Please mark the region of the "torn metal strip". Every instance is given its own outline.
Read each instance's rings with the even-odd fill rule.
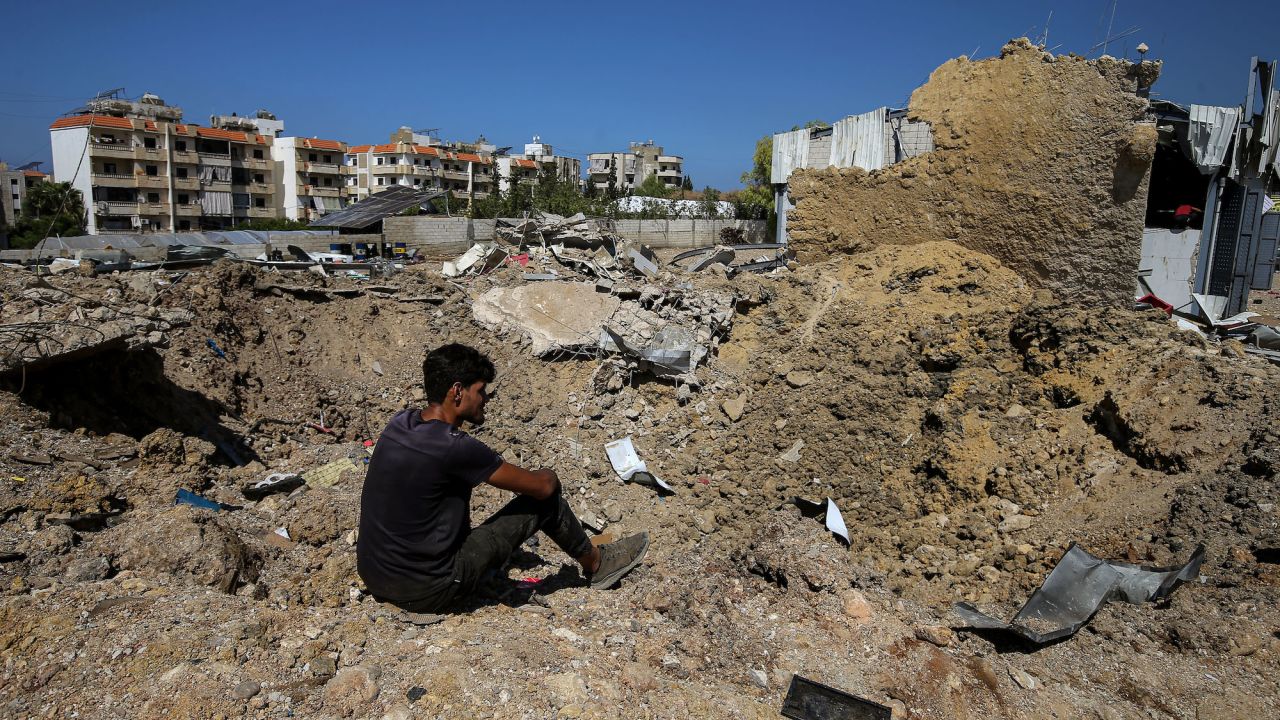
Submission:
[[[1087,623],[1108,600],[1117,599],[1136,604],[1163,598],[1183,583],[1197,577],[1205,555],[1204,545],[1199,546],[1183,566],[1168,568],[1156,568],[1103,560],[1073,543],[1045,581],[1009,623],[985,614],[969,603],[958,603],[953,609],[964,621],[964,627],[1005,631],[1038,645],[1071,636]]]

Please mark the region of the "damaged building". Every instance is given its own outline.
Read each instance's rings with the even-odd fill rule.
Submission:
[[[772,175],[778,210],[778,237],[805,256],[862,250],[881,244],[914,244],[945,239],[994,256],[1036,286],[1047,288],[1067,302],[1120,305],[1151,294],[1180,312],[1212,321],[1242,311],[1249,291],[1270,289],[1280,220],[1266,191],[1273,181],[1280,127],[1273,63],[1251,62],[1249,93],[1241,107],[1181,106],[1167,101],[1147,102],[1160,63],[1052,55],[1024,39],[1007,44],[998,58],[977,62],[962,57],[944,64],[913,95],[908,110],[880,109],[842,119],[830,127],[800,129],[774,135]]]

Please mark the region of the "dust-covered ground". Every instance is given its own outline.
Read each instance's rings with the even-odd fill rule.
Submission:
[[[597,357],[534,358],[520,332],[492,332],[473,321],[470,303],[491,287],[521,282],[512,268],[464,283],[445,282],[431,264],[380,282],[263,273],[231,262],[193,271],[174,284],[175,273],[46,278],[0,269],[0,324],[43,328],[130,318],[139,339],[4,375],[0,390],[0,706],[3,717],[775,718],[793,672],[877,701],[910,718],[1224,718],[1276,716],[1279,639],[1276,502],[1278,369],[1176,329],[1162,313],[1066,308],[989,257],[948,242],[857,252],[774,276],[667,275],[651,286],[668,293],[684,282],[737,297],[735,318],[694,392]],[[365,445],[397,409],[420,406],[423,350],[457,340],[491,355],[500,372],[486,425],[473,432],[517,464],[556,468],[576,510],[599,517],[607,537],[647,528],[654,539],[646,562],[613,591],[588,591],[571,561],[544,541],[521,552],[475,602],[437,624],[417,626],[364,594],[353,561]],[[950,605],[963,599],[1010,618],[1073,541],[1104,557],[1157,565],[1181,564],[1200,543],[1208,547],[1201,577],[1158,604],[1109,604],[1074,638],[1033,651],[958,629]],[[240,488],[273,472],[298,472],[350,456],[357,465],[336,484],[248,501]],[[651,468],[678,491],[670,497],[618,480],[604,455],[605,442],[629,435]],[[835,499],[851,532],[848,548],[787,501]],[[236,507],[216,512],[173,503],[181,488]],[[502,491],[477,491],[473,522],[508,500]]]

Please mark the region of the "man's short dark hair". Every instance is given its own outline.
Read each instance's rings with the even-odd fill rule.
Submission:
[[[455,343],[442,346],[428,353],[423,363],[424,391],[425,397],[431,402],[443,402],[448,391],[456,382],[466,387],[477,381],[493,382],[496,372],[493,364],[487,357],[474,348],[460,344]]]

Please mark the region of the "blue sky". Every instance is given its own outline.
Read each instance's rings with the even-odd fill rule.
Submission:
[[[518,149],[536,133],[565,155],[624,149],[628,141],[651,139],[686,160],[686,171],[698,187],[736,188],[758,138],[811,119],[831,120],[886,104],[900,107],[937,65],[963,53],[990,58],[1010,38],[1041,33],[1051,10],[1048,45],[1094,57],[1110,20],[1111,0],[997,2],[823,3],[698,2],[586,3],[243,2],[135,4],[4,0],[0,13],[5,38],[0,47],[0,158],[12,165],[49,158],[48,123],[100,90],[124,86],[131,98],[150,91],[183,108],[188,121],[207,124],[209,115],[269,109],[285,120],[287,134],[337,139],[352,143],[384,142],[398,125],[440,128],[445,139],[472,140],[479,135]],[[1112,33],[1139,26],[1140,32],[1111,44],[1111,55],[1133,54],[1138,41],[1150,45],[1149,57],[1166,61],[1154,94],[1182,103],[1237,104],[1243,99],[1250,55],[1280,58],[1280,2],[1234,5],[1225,13],[1203,2],[1119,0]]]

